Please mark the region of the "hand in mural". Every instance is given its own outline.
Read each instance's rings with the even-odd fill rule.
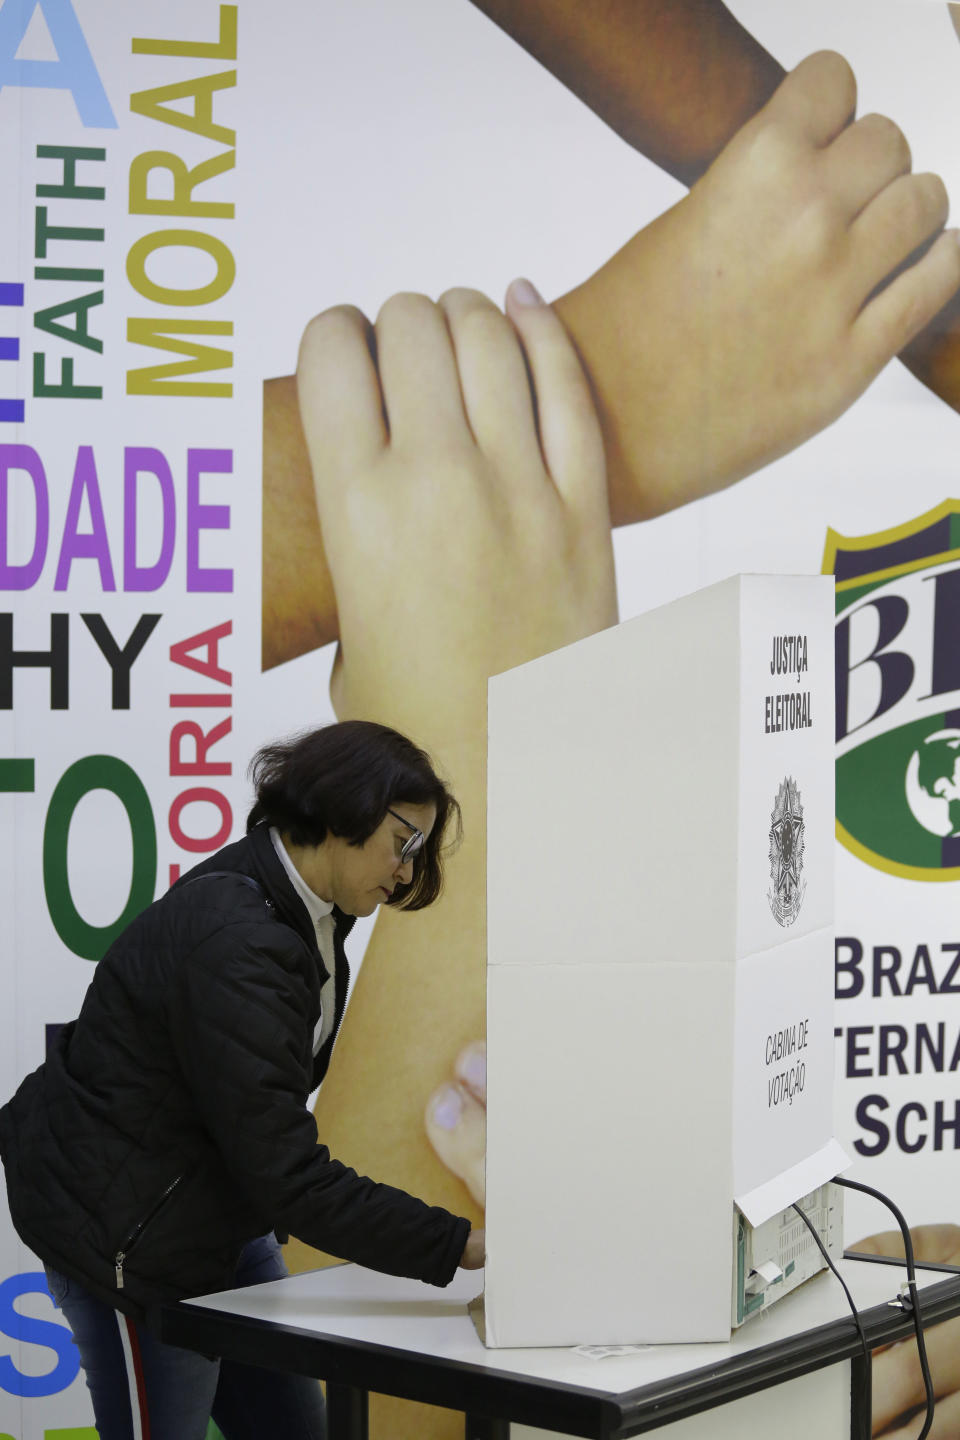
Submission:
[[[474,4],[499,25],[631,145],[687,185],[695,183],[740,128],[768,101],[786,72],[719,0],[596,0],[586,26],[578,0],[473,0]],[[921,333],[901,351],[900,358],[922,382],[954,409],[960,410],[960,300],[955,299],[926,323]],[[949,19],[960,34],[960,8],[948,4]]]
[[[598,396],[611,473],[613,519],[634,517],[639,496],[646,513],[666,509],[742,477],[786,452],[838,417],[886,364],[941,308],[960,285],[960,246],[956,232],[939,233],[949,210],[944,185],[936,176],[910,174],[910,148],[894,123],[874,114],[849,124],[857,100],[854,77],[842,57],[827,52],[811,56],[790,73],[763,110],[738,133],[686,198],[640,233],[583,287],[556,303],[576,341]],[[921,259],[907,263],[922,247],[930,245]]]
[[[915,1340],[906,1339],[875,1355],[873,1363],[873,1433],[887,1440],[914,1440],[918,1427],[917,1420],[910,1418],[926,1401]],[[957,1440],[960,1435],[960,1319],[953,1319],[925,1331],[926,1345],[937,1401],[932,1440]],[[949,1224],[917,1226],[911,1230],[916,1261],[960,1266],[960,1226]],[[902,1258],[905,1252],[900,1231],[872,1235],[853,1246],[856,1251]]]
[[[585,377],[561,323],[525,281],[511,287],[508,319],[487,298],[468,290],[449,291],[436,305],[420,295],[397,295],[381,309],[373,334],[360,312],[340,307],[313,320],[302,341],[299,374],[301,408],[339,616],[340,642],[331,691],[338,716],[375,716],[444,750],[485,713],[487,677],[616,622],[616,604],[602,443]]]
[[[465,1047],[456,1058],[450,1079],[437,1089],[426,1103],[425,1126],[428,1139],[441,1162],[465,1184],[473,1200],[482,1208],[485,1202],[486,1084],[486,1045],[482,1039]]]
[[[350,534],[357,533],[360,509],[386,503],[373,487],[389,487],[397,513],[388,527],[394,538],[416,529],[424,512],[436,549],[433,561],[454,566],[456,580],[438,574],[439,589],[425,604],[434,619],[439,597],[458,591],[461,537],[485,537],[486,552],[475,551],[475,565],[487,575],[485,595],[500,587],[497,607],[477,607],[480,632],[472,643],[488,653],[476,674],[509,667],[519,633],[508,621],[511,593],[529,583],[523,564],[514,580],[509,553],[528,517],[537,478],[536,431],[522,357],[506,319],[485,298],[468,291],[451,291],[435,306],[423,296],[396,296],[383,307],[374,333],[361,313],[345,306],[328,312],[309,326],[301,353],[300,405],[286,380],[270,381],[265,388],[264,665],[345,634],[344,603],[370,608],[374,597],[366,591],[347,599],[336,570],[340,531],[332,547],[325,527],[349,522],[328,513],[337,496],[303,495],[305,450],[300,421],[301,406],[310,435],[326,435],[333,407],[317,398],[350,390],[352,406],[331,429],[322,459],[337,455],[345,429],[368,430],[364,482],[349,486]],[[513,316],[529,313],[565,360],[555,376],[545,358],[547,397],[556,391],[560,402],[545,429],[544,413],[537,411],[545,446],[561,447],[572,416],[589,408],[590,465],[603,472],[603,448],[589,392],[574,351],[556,319],[541,301],[535,307],[512,304]],[[572,493],[559,503],[565,484],[561,475],[554,512],[541,514],[543,551],[551,554],[542,581],[560,583],[560,550],[571,559],[600,547],[610,550],[606,484],[594,485],[586,508]],[[439,405],[434,451],[456,449],[451,461],[463,483],[450,490],[442,458],[425,467],[419,446],[428,418],[418,412],[419,395],[410,397],[411,378],[425,370]],[[508,501],[482,478],[514,443],[525,483]],[[470,439],[477,407],[484,433],[504,429],[490,455]],[[541,650],[551,648],[552,631],[567,635],[560,612],[542,619]],[[558,590],[560,609],[579,609],[582,598],[575,585]],[[368,413],[359,417],[355,399],[367,387]],[[380,384],[392,391],[385,428]],[[461,377],[471,389],[465,411],[458,400]],[[450,685],[438,686],[436,703],[452,701]],[[370,554],[371,574],[385,573],[381,558]],[[446,509],[434,506],[438,483],[447,496]],[[376,343],[380,376],[367,351],[372,337]],[[355,687],[361,680],[354,666],[346,683]],[[347,370],[340,371],[341,352],[352,359]],[[309,380],[324,366],[323,384]],[[470,373],[457,377],[461,358]],[[555,550],[562,526],[567,540]],[[533,641],[520,642],[523,656]]]
[[[586,366],[597,400],[608,466],[611,518],[616,525],[644,519],[732,482],[784,453],[836,418],[862,392],[886,362],[938,312],[960,284],[960,246],[953,231],[935,237],[947,215],[946,193],[938,177],[909,174],[909,149],[896,125],[875,115],[848,125],[856,101],[853,75],[841,57],[824,52],[801,63],[758,114],[733,139],[689,196],[632,239],[605,267],[554,305]],[[265,387],[264,528],[264,666],[336,637],[337,623],[291,382],[277,379]]]

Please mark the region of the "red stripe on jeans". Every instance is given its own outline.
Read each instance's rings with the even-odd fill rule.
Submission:
[[[123,1321],[126,1326],[132,1356],[141,1424],[142,1440],[150,1440],[150,1424],[140,1345],[136,1327],[132,1319],[124,1314]]]

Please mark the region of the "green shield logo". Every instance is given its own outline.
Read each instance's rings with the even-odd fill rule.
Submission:
[[[892,529],[852,538],[828,529],[822,571],[836,578],[836,834],[842,844],[870,866],[912,880],[941,881],[960,879],[960,501],[949,499],[933,510]]]

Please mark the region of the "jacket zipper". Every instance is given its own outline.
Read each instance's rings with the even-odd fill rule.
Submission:
[[[181,1173],[166,1188],[157,1201],[142,1220],[141,1219],[123,1242],[114,1257],[117,1291],[123,1290],[124,1286],[123,1267],[129,1253],[144,1231],[154,1218],[184,1177]]]

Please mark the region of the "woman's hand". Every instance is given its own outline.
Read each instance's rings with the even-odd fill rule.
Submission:
[[[914,1339],[908,1338],[873,1355],[873,1433],[887,1440],[914,1440],[919,1427],[916,1419],[905,1419],[925,1403],[925,1392]],[[925,1331],[926,1346],[937,1400],[936,1413],[930,1440],[960,1440],[960,1319],[953,1319]],[[960,1266],[960,1226],[949,1224],[918,1226],[911,1231],[916,1261]],[[873,1235],[850,1247],[859,1252],[904,1258],[902,1235],[897,1231]]]
[[[467,1270],[475,1270],[483,1267],[485,1260],[485,1233],[483,1229],[472,1228],[470,1232],[458,1267]]]
[[[331,689],[337,715],[375,717],[440,748],[467,727],[480,738],[488,677],[616,622],[616,605],[602,443],[586,379],[560,322],[525,281],[510,289],[507,318],[485,297],[469,290],[450,290],[436,305],[420,295],[398,295],[384,305],[373,328],[359,311],[344,306],[325,313],[309,324],[302,342],[298,373],[301,414],[315,482],[317,505],[340,616],[340,650]]]

